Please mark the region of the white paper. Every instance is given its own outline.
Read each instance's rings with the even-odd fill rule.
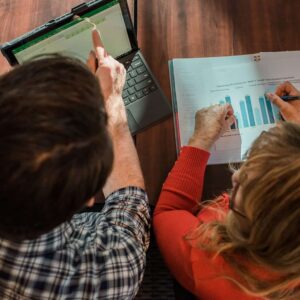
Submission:
[[[186,145],[193,132],[195,114],[196,110],[230,99],[239,123],[238,129],[232,129],[219,139],[212,150],[209,164],[217,164],[240,161],[255,139],[259,136],[261,132],[275,126],[276,121],[280,120],[278,109],[264,99],[264,93],[273,91],[277,85],[287,80],[293,83],[296,87],[300,89],[300,51],[269,53],[262,53],[255,55],[238,56],[217,58],[177,59],[173,61],[174,81],[177,105],[180,140],[180,146]],[[245,106],[244,116],[248,122],[247,127],[242,117],[242,106]]]

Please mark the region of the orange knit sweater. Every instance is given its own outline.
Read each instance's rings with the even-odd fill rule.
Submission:
[[[198,215],[194,214],[197,204],[201,198],[203,186],[204,175],[209,153],[203,150],[191,147],[183,147],[179,158],[165,182],[158,202],[154,214],[154,228],[158,244],[166,263],[174,276],[179,283],[198,297],[205,300],[252,300],[261,298],[253,297],[246,294],[235,284],[228,280],[220,277],[223,273],[230,274],[234,279],[235,276],[229,265],[220,256],[213,260],[211,255],[204,251],[191,246],[189,242],[184,239],[184,236],[200,224],[198,222],[208,222],[217,218],[216,214],[212,209],[206,208],[200,211]],[[228,210],[228,196],[223,195],[224,210]],[[258,269],[257,271],[263,276],[265,272]]]

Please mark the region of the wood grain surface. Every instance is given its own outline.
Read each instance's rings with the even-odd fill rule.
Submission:
[[[299,20],[295,15],[300,9],[300,0],[139,0],[139,22],[138,39],[140,47],[146,59],[167,97],[171,100],[167,60],[177,57],[203,57],[253,53],[261,51],[300,50]],[[155,203],[163,182],[174,163],[176,156],[174,136],[173,119],[169,119],[139,134],[136,138],[136,144],[141,162],[151,203]],[[83,0],[0,0],[0,43],[10,40],[57,16],[69,11],[71,7],[80,4]],[[206,173],[204,197],[212,197],[230,186],[230,174],[226,165],[208,167]],[[5,59],[0,57],[0,74],[10,69]],[[132,8],[132,0],[128,2]]]
[[[154,0],[150,1],[142,0],[139,3],[139,27],[138,38],[142,51],[152,70],[158,79],[167,97],[171,100],[167,63],[169,59],[185,57],[204,57],[254,53],[262,51],[300,50],[300,41],[298,21],[294,16],[294,12],[300,11],[300,1],[296,0]],[[175,151],[173,123],[171,119],[137,135],[137,145],[151,201],[156,202],[163,181],[173,165],[176,155]],[[203,198],[210,199],[231,186],[230,173],[227,165],[208,166],[206,173]],[[201,102],[201,94],[198,98]]]

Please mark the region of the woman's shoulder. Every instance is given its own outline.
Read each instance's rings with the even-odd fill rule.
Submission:
[[[199,212],[198,211],[197,217],[200,221],[205,223],[213,221],[220,221],[224,219],[227,214],[229,210],[229,196],[226,192],[215,199],[210,201],[205,201],[202,206],[202,207]]]

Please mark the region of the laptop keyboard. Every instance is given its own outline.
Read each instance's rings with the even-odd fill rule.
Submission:
[[[127,71],[126,81],[122,95],[124,100],[125,106],[138,100],[146,96],[155,91],[157,87],[147,69],[144,63],[140,57],[139,54],[135,54],[132,60],[124,62],[124,64]]]

